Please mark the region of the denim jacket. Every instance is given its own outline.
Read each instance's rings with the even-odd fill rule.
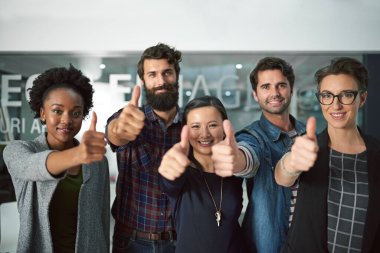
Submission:
[[[236,133],[236,138],[240,147],[244,147],[249,153],[253,160],[253,168],[257,168],[256,175],[252,178],[247,178],[246,181],[248,197],[249,201],[243,222],[243,228],[247,245],[250,252],[267,253],[276,253],[280,252],[282,246],[285,241],[287,232],[289,227],[289,220],[291,192],[290,188],[280,186],[275,182],[274,175],[274,169],[277,162],[290,148],[293,143],[292,139],[285,133],[266,119],[262,114],[260,120],[254,122],[240,131]],[[291,120],[298,135],[305,134],[305,125],[290,115]]]

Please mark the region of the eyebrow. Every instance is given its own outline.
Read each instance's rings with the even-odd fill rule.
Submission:
[[[175,71],[174,67],[170,67],[168,68],[161,70],[163,71],[153,70],[146,72],[147,74],[151,73],[155,73],[159,72],[164,73],[162,72],[167,72],[171,71],[169,72]]]
[[[343,90],[338,93],[339,94],[343,92],[355,92],[359,90],[347,89],[347,90]],[[333,94],[334,93],[328,90],[322,90],[321,93],[326,92]]]
[[[50,107],[55,106],[65,107],[64,106],[63,104],[53,103],[55,104],[50,105]],[[75,105],[77,106],[74,106],[74,108],[80,108],[83,106],[79,105]]]
[[[284,81],[281,81],[279,82],[273,85],[277,86],[276,85],[284,84],[288,85],[288,83]],[[258,86],[268,85],[271,85],[271,83],[263,83]]]

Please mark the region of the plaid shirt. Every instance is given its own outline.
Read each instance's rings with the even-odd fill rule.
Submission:
[[[137,139],[123,146],[119,147],[115,146],[110,143],[112,150],[117,152],[117,160],[119,173],[116,188],[116,197],[111,211],[116,222],[129,227],[140,231],[159,232],[173,230],[174,226],[168,200],[166,196],[161,190],[159,184],[158,168],[165,153],[170,148],[176,143],[180,141],[181,123],[181,117],[179,109],[172,124],[167,129],[164,122],[153,112],[151,105],[145,105],[141,109],[145,114],[145,124],[143,129]],[[108,119],[107,124],[113,119],[118,117],[121,111],[121,109]]]

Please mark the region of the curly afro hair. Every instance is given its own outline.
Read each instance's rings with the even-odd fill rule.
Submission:
[[[83,75],[81,71],[77,69],[70,64],[70,68],[52,68],[39,75],[33,82],[33,87],[28,89],[30,92],[30,99],[29,104],[31,109],[35,114],[34,118],[40,118],[40,110],[48,94],[53,90],[59,88],[66,88],[71,89],[80,94],[83,99],[84,104],[83,119],[88,115],[90,110],[93,106],[93,95],[94,91],[92,86],[90,83],[90,79]]]

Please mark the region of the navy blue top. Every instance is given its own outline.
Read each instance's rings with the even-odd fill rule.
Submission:
[[[176,252],[185,253],[207,252],[234,253],[239,253],[242,246],[242,238],[241,229],[238,221],[242,208],[242,179],[234,177],[223,178],[222,217],[218,228],[215,215],[215,207],[202,175],[202,172],[206,179],[218,208],[220,203],[220,198],[221,178],[215,174],[203,172],[199,169],[195,168],[191,165],[182,176],[174,181],[169,181],[162,177],[160,178],[162,189],[168,197],[173,210],[177,235]]]

